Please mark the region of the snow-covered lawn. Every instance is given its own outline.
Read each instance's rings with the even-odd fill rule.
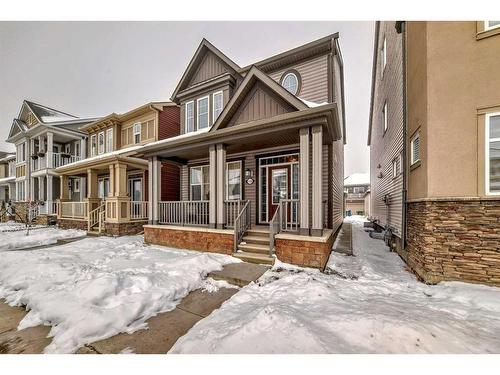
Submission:
[[[37,246],[55,244],[60,239],[67,239],[85,236],[87,232],[80,230],[72,229],[64,230],[53,227],[48,227],[36,226],[30,229],[28,237],[26,234],[25,225],[21,223],[11,222],[0,223],[0,251],[7,250],[24,249]]]
[[[144,245],[142,236],[126,236],[117,238],[103,237],[85,239],[68,244],[40,250],[6,251],[0,255],[0,298],[5,298],[10,305],[26,305],[29,312],[19,325],[19,329],[43,324],[52,326],[50,334],[54,339],[44,351],[66,353],[73,352],[82,345],[112,336],[120,332],[132,332],[146,327],[145,321],[156,314],[174,309],[178,302],[191,291],[204,285],[203,277],[209,272],[222,269],[222,265],[240,261],[229,256],[173,249],[157,246]]]
[[[338,274],[323,274],[316,270],[300,268],[277,262],[259,281],[244,288],[208,317],[197,323],[186,335],[179,339],[171,350],[172,353],[500,353],[500,288],[456,282],[444,282],[431,287],[417,281],[414,276],[406,271],[404,263],[379,240],[371,239],[363,229],[361,217],[351,217],[355,258],[336,254],[330,260],[330,265]]]

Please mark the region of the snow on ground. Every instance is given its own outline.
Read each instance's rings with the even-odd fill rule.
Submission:
[[[391,253],[381,240],[371,239],[363,229],[361,217],[352,217],[354,257],[336,254],[329,260],[334,272],[328,276],[316,270],[297,267],[278,262],[255,283],[243,288],[208,317],[200,321],[184,336],[176,342],[170,353],[500,353],[500,288],[456,282],[444,282],[434,286],[425,285],[405,270],[405,266],[396,253]]]
[[[5,298],[10,305],[25,305],[29,312],[20,323],[18,329],[22,329],[43,324],[52,326],[50,333],[54,340],[45,348],[46,352],[70,353],[85,344],[112,336],[120,332],[131,332],[147,327],[146,320],[156,314],[174,309],[178,302],[191,291],[203,286],[203,277],[209,272],[222,269],[223,265],[240,261],[230,256],[144,245],[142,236],[126,236],[116,238],[106,237],[88,238],[64,245],[45,249],[2,252],[0,259],[0,298]]]
[[[45,245],[55,244],[60,239],[67,239],[85,236],[87,232],[80,230],[72,229],[64,230],[53,227],[48,227],[36,226],[30,229],[28,237],[26,234],[25,226],[24,224],[11,221],[6,223],[0,223],[0,251],[9,250],[16,250]],[[24,229],[19,231],[11,231],[17,229]]]

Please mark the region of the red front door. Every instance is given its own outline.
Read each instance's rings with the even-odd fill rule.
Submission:
[[[268,204],[269,210],[268,221],[271,221],[281,200],[290,198],[290,166],[278,166],[274,167],[268,167]]]

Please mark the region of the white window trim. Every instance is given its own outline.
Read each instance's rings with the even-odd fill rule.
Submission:
[[[100,155],[104,153],[105,153],[105,135],[104,131],[102,131],[98,133],[97,142],[97,146],[98,154]],[[102,136],[103,141],[102,146],[102,151],[101,149],[100,140],[99,142],[100,138],[101,134]]]
[[[205,201],[203,198],[205,192],[204,189],[204,185],[206,184],[210,185],[208,181],[206,183],[203,179],[203,170],[206,166],[208,169],[210,173],[210,168],[209,164],[203,164],[205,165],[201,165],[193,166],[189,167],[189,198],[192,202],[193,201],[192,192],[192,186],[200,186],[200,201]],[[201,183],[192,184],[191,174],[191,170],[194,169],[200,169],[201,171]]]
[[[97,136],[96,134],[92,134],[91,137],[90,148],[91,156],[96,156],[97,154],[98,145],[97,142]],[[95,144],[95,148],[93,147],[94,145]],[[94,141],[95,139],[95,142]]]
[[[387,65],[387,40],[385,35],[384,37],[382,49],[382,58],[383,62],[382,67],[382,76],[384,75],[385,69]]]
[[[387,131],[388,127],[388,108],[387,101],[384,102],[383,112],[384,130],[384,135],[386,131]]]
[[[220,95],[221,97],[221,114],[222,112],[224,107],[223,100],[223,91],[221,90],[222,91],[218,91],[212,94],[212,123],[213,125],[216,121],[218,117],[215,116],[215,102],[216,104],[215,97],[216,95]],[[220,114],[219,115],[220,117]]]
[[[240,200],[242,200],[243,193],[242,188],[242,161],[240,160],[238,161],[232,161],[226,162],[226,190],[226,195],[225,199],[229,201],[229,172],[228,174],[229,167],[228,169],[229,164],[234,164],[238,163],[239,164],[240,176],[240,193],[239,191]]]
[[[208,95],[197,99],[196,114],[196,129],[198,130],[208,128],[210,128],[210,110],[209,112],[210,106],[210,96]],[[199,102],[205,99],[206,99],[207,99],[207,127],[201,128],[200,127],[199,118],[200,114],[199,107]]]
[[[410,158],[411,164],[412,166],[417,163],[421,160],[420,157],[421,146],[420,131],[417,131],[413,137],[411,138],[410,145]],[[419,138],[419,156],[417,160],[415,160],[413,159],[414,153],[414,140],[417,138]]]
[[[142,124],[141,122],[137,122],[133,124],[133,144],[137,144],[141,143],[142,133],[141,135],[142,129]],[[137,135],[139,135],[139,142],[136,142],[135,137]],[[139,130],[137,133],[136,130],[136,126]]]
[[[281,82],[282,82],[282,87],[286,89],[286,90],[294,95],[297,95],[299,88],[299,79],[297,75],[293,72],[288,72],[283,78]],[[296,87],[296,91],[293,93],[287,89],[283,85],[285,81],[288,76],[294,76],[297,84]]]
[[[113,128],[110,128],[106,130],[106,135],[105,146],[106,152],[112,152],[113,150],[113,145],[114,139]],[[109,134],[110,135],[111,133],[111,142],[109,142],[110,140]]]
[[[187,133],[194,132],[195,130],[195,111],[194,102],[193,100],[185,103],[185,107],[184,132]],[[188,105],[192,105],[192,119],[193,123],[192,130],[188,130],[188,122],[187,124],[188,115],[187,117],[188,112]]]
[[[490,128],[490,117],[500,116],[500,112],[496,112],[494,113],[489,113],[485,115],[485,194],[488,195],[496,195],[494,196],[500,195],[500,192],[491,192],[490,189],[490,158],[489,144],[492,142],[500,141],[500,138],[489,138]]]
[[[495,29],[500,28],[500,24],[492,26],[489,26],[489,22],[492,20],[487,20],[489,21],[484,21],[484,31],[487,31]]]
[[[397,162],[397,158],[394,158],[392,161],[392,168],[393,176],[391,177],[396,178],[398,175],[398,169]]]

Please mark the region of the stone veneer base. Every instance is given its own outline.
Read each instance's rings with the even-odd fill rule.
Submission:
[[[113,223],[105,222],[105,234],[114,236],[135,235],[143,232],[143,225],[147,224],[147,220],[143,221],[134,221],[122,223]]]
[[[60,229],[78,229],[82,230],[87,231],[87,225],[88,225],[86,220],[80,220],[66,219],[60,218],[57,220],[57,224]]]
[[[446,280],[455,280],[500,286],[500,200],[484,199],[467,199],[465,200],[427,200],[408,203],[407,246],[405,252],[400,254],[414,271],[425,281],[429,283],[435,283]]]
[[[324,270],[328,261],[332,249],[335,236],[332,230],[325,229],[322,237],[289,236],[291,235],[281,234],[277,235],[275,241],[275,253],[280,261],[306,267],[318,268]]]
[[[150,225],[144,225],[144,239],[146,243],[159,245],[176,248],[201,251],[231,255],[233,252],[233,244],[234,236],[232,231],[203,228],[186,228]]]

